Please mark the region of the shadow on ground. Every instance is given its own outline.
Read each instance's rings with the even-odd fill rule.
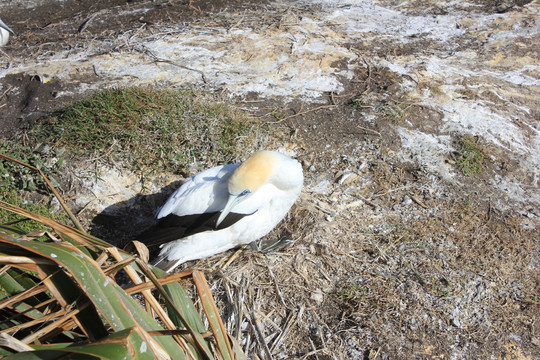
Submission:
[[[119,202],[108,207],[91,220],[90,231],[91,234],[108,242],[118,247],[123,247],[132,240],[140,233],[154,224],[155,220],[154,216],[159,207],[163,205],[169,196],[181,185],[183,181],[176,181],[164,187],[157,193],[145,195],[140,194],[125,201]]]

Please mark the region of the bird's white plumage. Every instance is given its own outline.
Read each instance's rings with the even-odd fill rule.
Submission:
[[[227,181],[233,172],[239,165],[235,164],[233,165],[224,165],[215,167],[208,169],[189,178],[173,193],[162,207],[156,212],[156,218],[159,219],[171,214],[179,216],[184,216],[194,214],[201,214],[207,212],[214,212],[221,211],[228,197],[227,190]]]
[[[0,46],[4,46],[8,43],[10,34],[14,34],[13,30],[11,30],[0,18]]]
[[[156,215],[158,219],[172,214],[182,216],[222,211],[230,198],[237,198],[231,212],[238,214],[248,214],[235,223],[223,229],[197,233],[162,245],[158,260],[163,259],[173,263],[168,272],[183,262],[213,255],[240,245],[250,243],[269,233],[285,216],[300,194],[303,182],[303,175],[301,166],[297,161],[277,152],[271,151],[263,151],[255,154],[242,165],[227,165],[211,168],[193,176],[174,192],[164,205],[159,209]]]

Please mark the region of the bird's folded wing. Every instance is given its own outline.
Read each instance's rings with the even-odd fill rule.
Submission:
[[[228,197],[227,180],[238,165],[222,165],[204,171],[195,175],[188,179],[173,193],[162,207],[156,212],[156,218],[160,219],[172,214],[179,216],[217,212],[223,209]]]

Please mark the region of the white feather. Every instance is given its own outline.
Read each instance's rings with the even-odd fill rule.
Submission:
[[[171,214],[182,216],[221,211],[228,198],[227,189],[227,181],[233,172],[239,165],[235,164],[233,165],[224,165],[215,167],[208,169],[189,178],[173,193],[162,207],[157,211],[156,216],[157,220]]]

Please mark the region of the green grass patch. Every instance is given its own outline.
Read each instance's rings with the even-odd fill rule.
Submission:
[[[470,176],[474,174],[482,172],[482,165],[484,161],[484,157],[481,149],[478,144],[478,138],[468,134],[459,138],[455,143],[457,149],[454,154],[455,160],[458,166],[465,175]]]
[[[27,192],[21,192],[14,189],[6,190],[0,193],[0,200],[4,201],[23,208],[34,213],[44,216],[63,223],[69,223],[69,219],[63,210],[54,206],[43,197],[35,200],[30,200],[26,199]],[[13,213],[9,211],[0,209],[0,225],[11,225],[24,233],[28,233],[32,231],[39,230],[51,231],[51,229],[44,224],[34,221]]]
[[[4,154],[22,162],[30,165],[42,171],[56,188],[59,184],[55,179],[64,163],[64,157],[65,148],[60,148],[52,149],[48,146],[39,146],[39,151],[34,151],[29,147],[21,144],[17,141],[0,141],[0,153]],[[5,159],[0,158],[0,193],[14,189],[29,191],[46,191],[46,186],[42,178],[37,171]]]
[[[68,218],[64,212],[57,209],[49,203],[49,189],[39,172],[4,158],[0,158],[0,200],[4,201],[33,212],[63,222],[67,222]],[[32,166],[42,171],[54,187],[59,187],[58,183],[54,178],[59,175],[64,162],[65,149],[61,148],[52,149],[46,145],[40,144],[35,151],[17,141],[0,141],[0,153]],[[0,210],[0,225],[12,224],[22,232],[26,233],[36,230],[52,230],[41,224],[27,219],[6,210]]]
[[[212,159],[213,163],[230,161],[236,158],[239,153],[244,153],[246,148],[255,148],[257,133],[256,123],[240,111],[217,101],[211,94],[197,92],[186,90],[157,90],[135,87],[105,90],[58,111],[46,121],[35,127],[30,134],[37,141],[65,146],[77,155],[96,155],[110,157],[142,175],[147,175],[157,171],[184,172],[194,158],[204,163],[208,159]]]
[[[346,301],[364,299],[369,292],[369,288],[365,286],[361,286],[353,282],[349,282],[346,286],[337,290],[336,294],[342,301]]]

